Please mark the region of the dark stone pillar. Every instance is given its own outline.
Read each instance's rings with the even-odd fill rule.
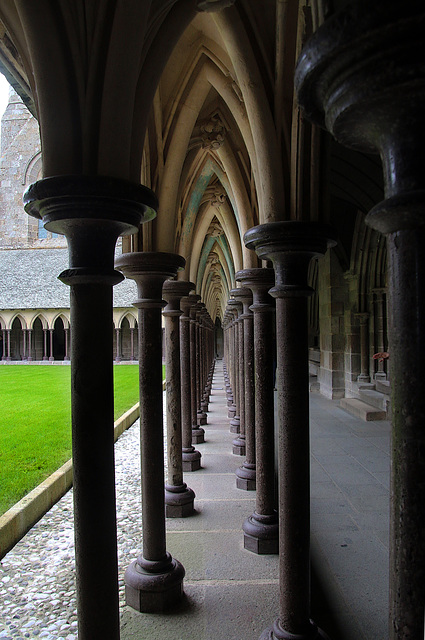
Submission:
[[[279,616],[273,627],[265,631],[261,636],[262,640],[270,638],[284,639],[294,636],[300,640],[327,637],[310,621],[310,458],[309,435],[308,340],[308,317],[307,298],[314,292],[308,285],[308,267],[312,258],[326,252],[331,231],[329,227],[315,223],[290,221],[271,223],[252,228],[245,235],[245,243],[248,248],[255,249],[259,258],[272,260],[275,271],[275,287],[269,291],[276,299],[276,329],[279,444],[278,456],[279,486],[279,561],[280,607]]]
[[[114,270],[114,250],[119,234],[134,233],[142,220],[146,205],[155,202],[153,193],[141,186],[110,178],[75,176],[62,176],[42,180],[30,186],[24,197],[26,212],[38,218],[42,218],[47,230],[65,235],[68,243],[70,267],[58,277],[70,287],[70,306],[73,331],[71,373],[71,389],[74,507],[77,600],[78,618],[78,637],[82,640],[97,638],[119,639],[119,621],[114,459],[113,369],[111,331],[112,325],[112,286],[122,280],[121,274]]]
[[[423,123],[425,104],[424,80],[425,50],[423,44],[425,9],[422,2],[379,1],[371,3],[364,1],[351,3],[318,30],[300,57],[296,78],[300,102],[309,118],[327,127],[342,144],[369,152],[379,151],[383,163],[386,199],[374,207],[365,222],[387,236],[388,266],[389,353],[391,361],[392,437],[390,524],[390,640],[410,640],[422,638],[424,633],[425,558],[423,506],[425,502],[425,395],[423,387],[423,358],[425,351],[425,197],[423,169],[425,165],[425,130]]]
[[[193,287],[192,283],[183,281],[165,280],[162,291],[163,297],[168,304],[163,311],[165,322],[166,391],[168,480],[165,486],[165,503],[166,517],[185,517],[193,514],[195,493],[183,481],[182,448],[181,399],[180,346],[180,331],[179,320],[182,313],[180,309],[180,301],[183,296],[187,296]]]
[[[138,298],[134,305],[139,309],[139,365],[142,495],[143,553],[125,570],[126,604],[141,612],[162,611],[177,601],[183,594],[184,567],[166,551],[163,424],[162,351],[161,309],[164,305],[162,298],[162,287],[165,280],[175,276],[179,268],[184,266],[185,259],[175,254],[142,252],[123,254],[116,259],[116,266],[126,277],[136,280],[138,291]]]
[[[182,315],[180,319],[180,341],[181,363],[181,392],[182,414],[182,453],[183,471],[195,471],[201,468],[201,455],[192,444],[192,424],[191,401],[191,372],[190,349],[190,309],[193,303],[190,296],[184,296],[181,300]],[[192,284],[192,290],[196,286]]]
[[[233,405],[229,409],[228,415],[231,417],[230,424],[230,433],[240,433],[240,419],[239,376],[239,333],[238,316],[241,305],[240,303],[233,299],[229,299],[228,304],[228,309],[232,315],[231,334],[231,381],[233,396]]]
[[[193,444],[203,443],[205,431],[198,423],[197,418],[197,399],[198,401],[197,390],[199,387],[197,380],[198,380],[197,368],[197,324],[196,320],[197,306],[201,296],[192,293],[189,297],[191,302],[190,315],[190,355],[191,377],[191,406],[192,428],[192,440]]]
[[[2,339],[3,337],[2,344],[2,360],[6,360],[6,352],[7,354],[6,347],[7,349],[6,344],[7,331],[6,329],[2,329]]]
[[[245,375],[244,352],[244,332],[243,305],[239,289],[232,289],[230,292],[237,304],[235,307],[237,314],[236,320],[237,324],[237,374],[238,396],[239,417],[238,432],[238,437],[232,442],[232,450],[234,455],[245,455],[246,444],[245,439]],[[238,417],[236,415],[234,420]],[[230,422],[232,426],[233,421]]]
[[[202,321],[205,309],[205,304],[199,301],[195,308],[196,308],[196,355],[197,353],[196,362],[197,366],[196,375],[197,418],[197,425],[207,425],[207,417],[206,413],[202,408],[202,397],[204,382],[204,362],[205,358],[204,343],[204,339]]]
[[[278,554],[278,516],[276,510],[275,481],[274,412],[274,362],[275,346],[273,325],[274,303],[267,291],[274,285],[274,269],[253,268],[238,272],[238,280],[253,292],[253,303],[250,308],[253,313],[254,321],[255,419],[256,467],[256,504],[254,513],[243,523],[245,549],[258,554]]]
[[[244,394],[245,410],[244,414],[246,459],[242,465],[236,472],[236,484],[237,488],[245,490],[255,490],[256,486],[256,469],[255,458],[256,454],[255,445],[255,397],[254,374],[254,349],[253,314],[249,307],[253,301],[252,291],[244,286],[243,288],[238,289],[238,297],[243,305],[243,313],[241,317],[243,324],[244,350]],[[244,272],[236,272],[236,280],[239,281],[239,275]]]

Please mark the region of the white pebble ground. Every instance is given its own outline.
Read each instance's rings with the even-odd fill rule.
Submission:
[[[73,520],[73,501],[71,489],[28,533],[0,562],[0,640],[17,640],[32,638],[77,640],[77,630]],[[139,420],[130,429],[123,433],[115,445],[119,568],[120,586],[120,607],[124,607],[124,590],[123,577],[126,567],[141,553],[141,510],[140,489]]]

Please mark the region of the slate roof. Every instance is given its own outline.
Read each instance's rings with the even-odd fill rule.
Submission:
[[[50,249],[16,249],[0,250],[0,309],[70,308],[70,298],[69,287],[60,282],[57,276],[68,267],[68,252],[67,248]],[[131,280],[125,280],[114,287],[113,307],[131,307],[133,302],[137,297],[137,290],[135,282]]]

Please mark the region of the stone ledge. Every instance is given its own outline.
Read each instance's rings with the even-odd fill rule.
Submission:
[[[377,409],[366,403],[356,398],[342,398],[340,401],[340,407],[352,415],[366,421],[383,420],[387,419],[386,411]]]
[[[41,518],[72,486],[73,476],[72,459],[67,462],[7,511],[0,518],[0,560],[4,557]],[[139,418],[139,402],[117,420],[114,424],[114,441]]]

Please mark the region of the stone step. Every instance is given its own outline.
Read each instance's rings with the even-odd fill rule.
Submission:
[[[365,390],[361,389],[359,392],[360,399],[366,403],[378,409],[386,411],[388,398],[385,394],[375,390]]]
[[[377,379],[375,382],[375,386],[376,390],[389,396],[391,392],[391,385],[389,380],[381,380]]]
[[[387,418],[386,411],[378,409],[356,398],[342,398],[340,402],[340,407],[352,415],[366,421],[384,420]]]

